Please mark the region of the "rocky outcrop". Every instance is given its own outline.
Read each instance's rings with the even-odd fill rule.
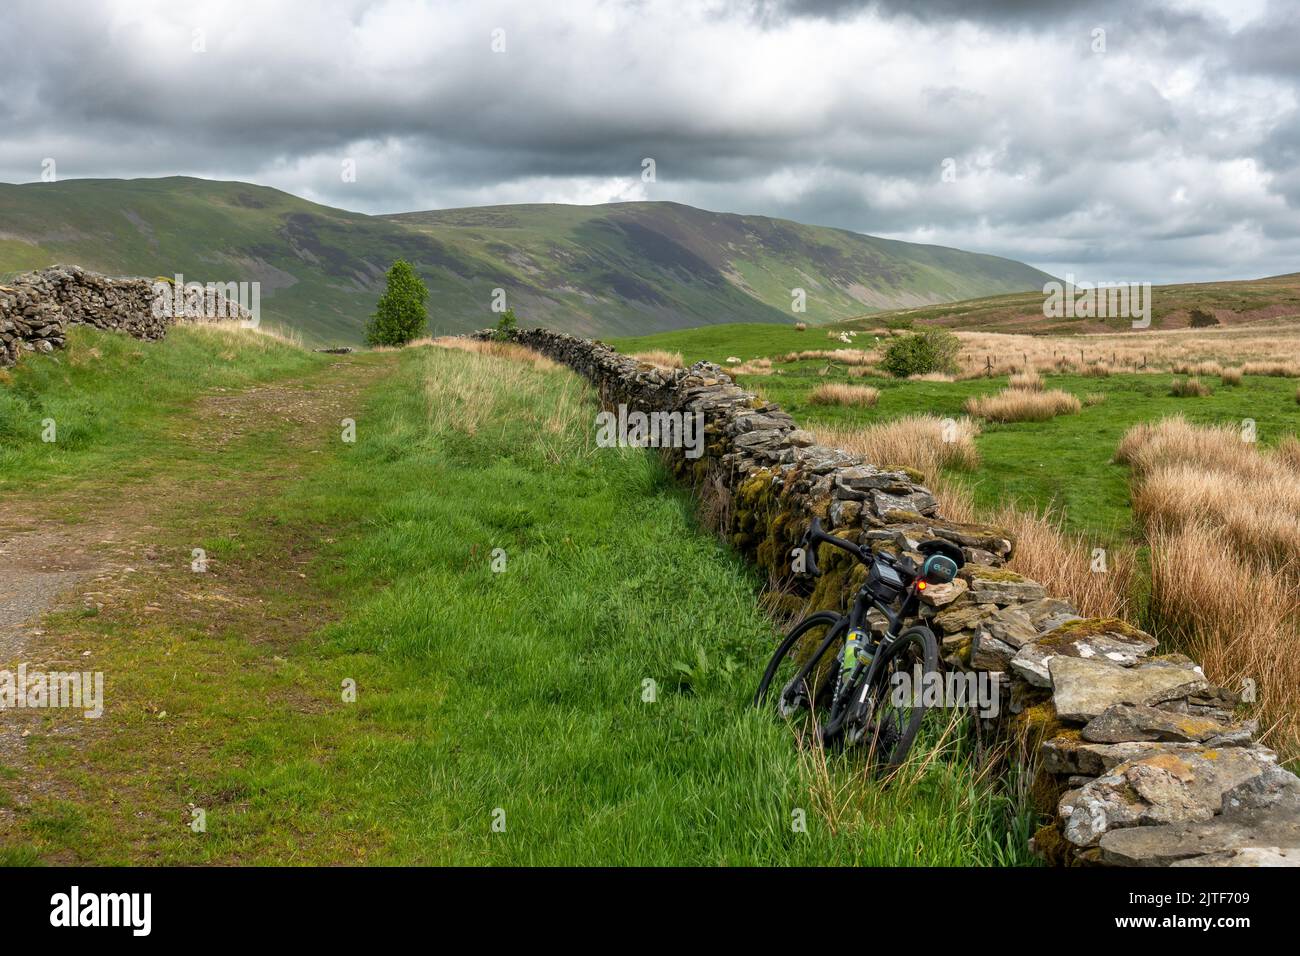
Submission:
[[[25,274],[0,286],[0,367],[12,365],[24,353],[49,353],[64,345],[68,326],[78,324],[121,331],[140,339],[161,339],[175,318],[155,313],[155,282],[166,280],[108,277],[73,266],[55,266],[41,271]],[[247,313],[217,293],[207,293],[203,303],[194,303],[194,315],[249,317]]]
[[[1156,655],[1156,640],[1123,620],[1083,618],[1074,606],[1006,567],[1016,542],[1001,528],[945,520],[934,496],[909,469],[886,462],[866,462],[841,450],[821,446],[782,409],[740,388],[717,366],[702,362],[688,369],[667,370],[639,362],[602,344],[543,329],[514,331],[510,338],[573,368],[595,383],[607,405],[626,404],[631,411],[701,413],[706,441],[701,456],[666,451],[676,474],[717,500],[713,508],[729,540],[761,568],[790,613],[842,606],[863,581],[866,572],[841,551],[825,547],[818,557],[824,575],[812,584],[791,571],[791,552],[815,514],[836,534],[897,553],[913,552],[922,539],[941,537],[961,546],[968,562],[955,583],[929,592],[919,614],[940,638],[946,667],[997,675],[1004,697],[997,729],[1019,740],[1039,779],[1035,788],[1054,821],[1035,835],[1034,847],[1054,862],[1114,865],[1295,865],[1300,859],[1299,779],[1278,767],[1272,752],[1252,742],[1254,726],[1235,717],[1236,695],[1211,684],[1195,663],[1180,655]]]

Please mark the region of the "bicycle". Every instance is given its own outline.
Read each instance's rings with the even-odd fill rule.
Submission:
[[[808,574],[820,576],[816,560],[817,545],[825,542],[848,552],[870,569],[846,615],[822,610],[802,620],[786,635],[768,664],[753,703],[762,708],[780,671],[794,669],[793,676],[781,681],[774,708],[781,717],[791,719],[804,709],[826,715],[818,730],[823,746],[849,748],[865,743],[881,770],[899,766],[910,750],[928,709],[921,692],[925,674],[938,672],[938,642],[933,632],[923,625],[913,625],[900,632],[901,624],[918,610],[920,596],[927,587],[951,582],[965,562],[961,548],[943,539],[923,542],[917,549],[926,558],[920,567],[909,557],[871,550],[825,532],[815,516],[801,542]],[[878,638],[864,623],[871,606],[883,614],[887,623],[886,633]],[[797,649],[806,644],[805,637],[820,629],[825,631],[812,654],[801,661]],[[902,673],[908,673],[912,692],[890,693],[895,686],[905,684]],[[821,666],[830,651],[829,665]]]

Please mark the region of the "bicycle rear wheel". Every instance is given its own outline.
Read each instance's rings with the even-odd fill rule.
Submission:
[[[851,722],[853,726],[846,738],[848,742],[866,745],[873,764],[882,771],[888,771],[900,765],[906,758],[922,725],[928,708],[924,698],[925,674],[938,673],[938,642],[932,631],[922,625],[905,629],[893,644],[879,653],[885,655],[871,685],[858,693]]]
[[[844,636],[847,631],[847,618],[830,611],[822,611],[807,617],[792,628],[771,657],[754,698],[755,707],[771,705],[782,718],[794,717],[799,711],[820,706],[828,699],[833,687]]]

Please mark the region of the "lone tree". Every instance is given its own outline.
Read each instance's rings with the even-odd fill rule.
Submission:
[[[408,262],[399,259],[388,269],[386,290],[379,300],[376,313],[372,317],[366,328],[367,345],[402,346],[423,333],[427,329],[428,315],[425,304],[428,297],[428,289]]]

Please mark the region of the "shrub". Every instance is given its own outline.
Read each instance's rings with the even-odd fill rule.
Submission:
[[[928,373],[951,373],[957,370],[957,357],[961,347],[960,340],[950,331],[935,328],[895,337],[887,346],[880,367],[889,374],[899,378]]]
[[[1202,328],[1218,326],[1220,323],[1213,313],[1205,309],[1197,307],[1190,310],[1189,321],[1190,328]]]
[[[838,383],[827,383],[819,386],[810,393],[809,400],[812,404],[875,407],[881,393],[877,388]]]
[[[427,327],[428,317],[426,306],[429,291],[409,263],[399,259],[388,269],[385,291],[379,300],[376,313],[371,318],[366,329],[366,343],[371,346],[402,346],[424,333]]]
[[[1020,389],[1007,389],[1000,393],[969,398],[964,407],[968,414],[998,422],[1044,421],[1061,414],[1075,414],[1081,410],[1081,401],[1072,394],[1059,390],[1051,390],[1036,392]]]

